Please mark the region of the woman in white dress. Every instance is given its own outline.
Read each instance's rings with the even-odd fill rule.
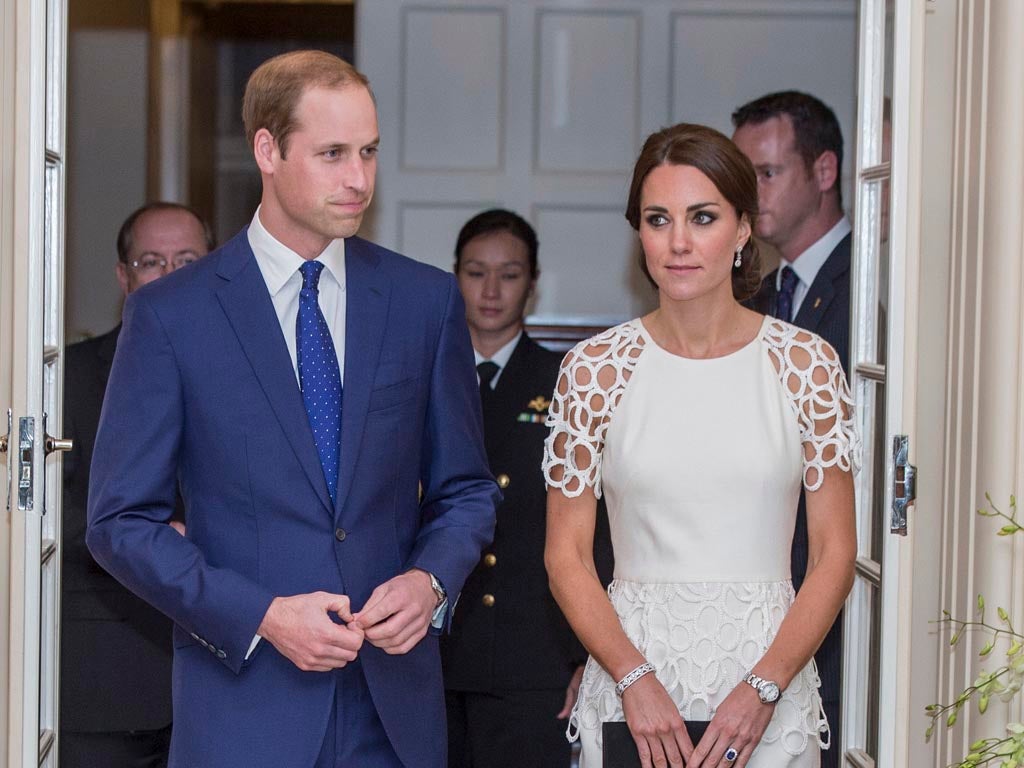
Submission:
[[[553,594],[590,655],[568,736],[582,739],[581,768],[601,767],[601,722],[626,720],[645,767],[768,768],[816,766],[829,739],[812,658],[852,586],[856,550],[852,473],[857,449],[850,394],[836,352],[820,337],[742,307],[761,279],[756,246],[750,239],[757,208],[757,181],[751,164],[724,135],[703,126],[678,125],[649,136],[636,165],[625,216],[640,235],[642,268],[658,291],[659,309],[579,344],[565,357],[550,411],[544,470],[549,484],[546,558]],[[606,497],[615,555],[615,578],[606,595],[596,575],[591,555],[597,497]],[[790,550],[801,483],[806,490],[810,557],[805,583],[796,598],[790,579]],[[692,745],[683,724],[688,719],[712,721],[700,743]]]

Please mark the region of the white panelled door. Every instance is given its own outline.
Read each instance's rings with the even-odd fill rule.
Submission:
[[[632,166],[647,134],[676,122],[699,122],[731,134],[730,114],[743,103],[770,91],[795,88],[828,95],[847,136],[854,132],[857,0],[465,0],[367,0],[356,4],[356,65],[369,76],[378,100],[382,136],[375,201],[364,226],[364,236],[445,270],[452,268],[454,243],[461,225],[475,213],[494,205],[515,209],[537,228],[542,272],[527,321],[542,324],[609,325],[651,310],[657,298],[636,266],[637,239],[623,216]]]
[[[62,383],[63,301],[66,0],[13,0],[4,4],[5,24],[13,25],[12,45],[4,57],[3,108],[10,118],[3,136],[5,150],[13,146],[12,177],[4,181],[10,204],[1,211],[12,238],[5,240],[0,271],[8,280],[1,295],[10,312],[0,368],[9,379],[0,391],[9,397],[3,408],[7,446],[5,473],[10,531],[8,601],[6,766],[22,768],[57,765],[60,543],[61,488],[59,459],[49,454],[65,449],[60,436]]]
[[[859,767],[907,768],[911,742],[921,738],[920,715],[908,711],[910,675],[910,601],[913,595],[912,570],[913,520],[907,520],[914,489],[914,433],[917,339],[908,329],[917,328],[917,304],[919,185],[911,175],[918,146],[911,147],[912,120],[920,104],[921,76],[919,54],[923,12],[919,3],[897,3],[893,0],[861,0],[856,150],[851,349],[851,380],[857,404],[863,447],[863,465],[856,484],[859,547],[855,583],[846,611],[843,715],[844,765]]]

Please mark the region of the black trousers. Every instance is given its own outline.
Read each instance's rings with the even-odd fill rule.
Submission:
[[[60,730],[59,768],[159,768],[166,768],[171,737],[171,725],[162,729],[150,731],[110,732],[87,732]]]
[[[571,746],[565,736],[567,721],[555,718],[564,705],[565,688],[549,690],[503,691],[485,693],[446,691],[449,743],[449,768],[567,768],[570,764]]]

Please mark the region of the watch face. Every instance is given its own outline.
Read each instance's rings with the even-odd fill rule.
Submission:
[[[773,703],[780,697],[780,689],[776,683],[768,681],[759,690],[761,701],[765,703]]]

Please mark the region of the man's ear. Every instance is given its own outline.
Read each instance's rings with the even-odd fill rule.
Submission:
[[[825,192],[831,189],[837,183],[839,176],[838,160],[834,151],[826,150],[815,160],[813,169],[818,186],[820,192]]]
[[[271,174],[274,172],[274,167],[279,155],[278,147],[276,141],[270,132],[266,128],[261,128],[256,133],[253,140],[253,150],[257,165],[262,173]]]
[[[127,269],[128,269],[127,265],[119,260],[116,264],[115,269],[116,277],[121,288],[122,292],[126,298],[129,293],[129,279]]]

